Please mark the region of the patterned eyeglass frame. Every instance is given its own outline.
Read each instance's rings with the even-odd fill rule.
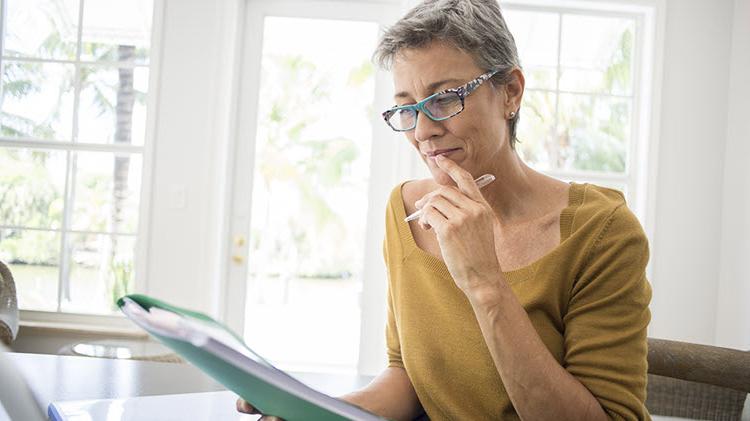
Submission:
[[[444,121],[459,114],[464,110],[465,106],[464,102],[466,97],[474,91],[484,82],[496,74],[500,70],[492,70],[483,74],[461,86],[454,88],[441,91],[431,95],[415,104],[394,107],[382,113],[382,116],[389,127],[398,132],[404,132],[416,129],[417,119],[420,112],[429,118],[434,121]],[[461,109],[455,113],[449,116],[441,118],[434,118],[425,107],[425,104],[433,98],[437,96],[449,92],[455,92],[461,100]],[[414,126],[406,129],[397,129],[390,124],[389,119],[394,113],[401,110],[415,110]]]

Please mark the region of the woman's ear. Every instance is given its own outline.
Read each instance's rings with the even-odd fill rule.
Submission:
[[[516,112],[520,108],[525,86],[525,79],[523,74],[519,68],[514,68],[509,75],[509,81],[504,85],[505,91],[505,101],[504,105],[507,110]]]

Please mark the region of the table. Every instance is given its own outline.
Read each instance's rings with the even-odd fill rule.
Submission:
[[[187,364],[126,360],[120,360],[75,356],[65,356],[18,353],[6,353],[7,357],[17,366],[34,392],[39,403],[45,408],[50,402],[57,401],[96,399],[111,399],[144,396],[187,393],[222,391],[226,389],[196,368]],[[307,373],[289,373],[312,387],[333,396],[337,396],[365,386],[373,377],[357,375]],[[681,420],[679,418],[652,416],[653,421]]]
[[[107,399],[141,396],[220,391],[226,389],[196,368],[188,364],[95,358],[89,357],[15,353],[6,353],[7,357],[17,366],[34,392],[37,399],[44,407],[51,402],[64,400]],[[372,377],[359,375],[304,373],[290,373],[299,380],[329,395],[336,396],[358,389],[368,384]]]

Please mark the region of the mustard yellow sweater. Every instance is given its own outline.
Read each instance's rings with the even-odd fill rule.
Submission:
[[[621,193],[595,185],[571,183],[568,207],[562,211],[560,222],[561,244],[530,266],[503,273],[542,340],[557,361],[591,391],[612,419],[650,419],[645,406],[647,371],[647,346],[646,331],[650,318],[651,288],[644,275],[648,257],[648,243],[640,224],[628,208]],[[400,184],[392,192],[387,209],[384,254],[389,276],[387,347],[389,365],[405,369],[428,416],[433,420],[513,420],[518,418],[491,357],[467,298],[456,286],[445,263],[417,247],[406,218]]]

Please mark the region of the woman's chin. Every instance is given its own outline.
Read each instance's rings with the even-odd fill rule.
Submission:
[[[455,182],[453,180],[448,174],[443,171],[439,169],[431,169],[433,179],[437,184],[442,185],[451,185],[455,186]]]

